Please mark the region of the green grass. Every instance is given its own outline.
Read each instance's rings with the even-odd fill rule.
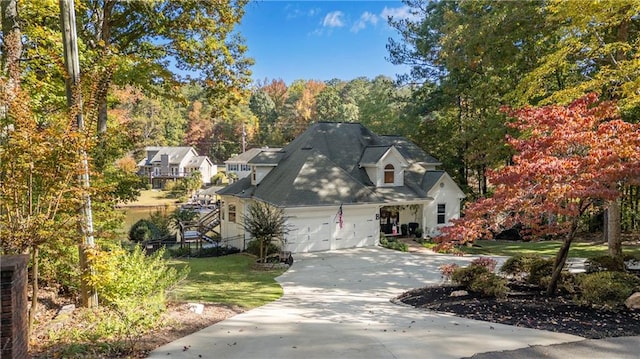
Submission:
[[[282,288],[274,279],[285,271],[284,270],[262,271],[252,270],[251,266],[255,261],[255,257],[243,254],[237,254],[220,257],[173,260],[172,264],[179,268],[186,265],[190,267],[190,272],[187,278],[178,284],[176,288],[169,294],[169,298],[178,301],[192,301],[212,303],[220,303],[239,306],[248,309],[256,308],[280,298],[283,294]]]
[[[513,241],[497,241],[479,240],[474,243],[478,246],[470,247],[464,246],[460,248],[466,254],[485,255],[512,256],[518,254],[537,254],[545,256],[555,256],[561,247],[562,241],[515,242]],[[608,254],[607,244],[596,244],[584,242],[578,242],[570,244],[569,257],[590,258]],[[623,246],[623,253],[628,254],[640,255],[640,246]]]
[[[140,195],[136,201],[119,205],[122,207],[142,207],[151,206],[155,207],[168,206],[175,206],[177,200],[174,198],[167,198],[168,193],[167,191],[153,190],[141,190]]]

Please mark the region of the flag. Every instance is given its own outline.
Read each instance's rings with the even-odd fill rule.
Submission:
[[[342,204],[341,204],[338,211],[338,216],[339,226],[341,230],[343,227],[343,211]]]

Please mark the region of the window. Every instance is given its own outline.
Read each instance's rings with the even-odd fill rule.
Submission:
[[[239,167],[239,165],[237,164],[227,164],[228,171],[238,171]]]
[[[394,182],[394,166],[391,164],[387,164],[384,169],[384,183],[387,184],[393,184]]]
[[[241,171],[250,171],[251,169],[252,168],[248,165],[244,164],[242,165],[241,166]]]
[[[236,205],[234,204],[229,204],[229,222],[236,222]]]
[[[446,204],[438,204],[437,207],[437,224],[445,224],[446,222]]]

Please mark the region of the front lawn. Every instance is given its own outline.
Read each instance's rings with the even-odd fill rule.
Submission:
[[[204,303],[219,303],[240,306],[247,310],[264,305],[277,299],[283,295],[283,290],[275,280],[276,277],[282,274],[285,270],[260,271],[252,270],[251,265],[256,261],[255,257],[244,254],[235,254],[219,257],[180,259],[172,260],[172,264],[178,267],[189,266],[190,272],[187,278],[181,282],[169,294],[169,299],[180,301],[194,301]]]
[[[482,255],[512,256],[519,254],[538,254],[544,256],[555,256],[558,252],[562,243],[561,241],[547,241],[525,242],[494,240],[477,240],[472,247],[462,246],[460,248],[465,254]],[[591,258],[608,254],[608,249],[606,244],[596,244],[585,242],[576,242],[571,244],[569,253],[569,257],[584,258]],[[623,246],[623,253],[640,256],[640,246],[634,245],[632,246]]]

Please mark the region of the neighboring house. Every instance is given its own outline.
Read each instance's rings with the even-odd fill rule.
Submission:
[[[465,195],[448,174],[436,168],[441,163],[401,136],[379,136],[358,123],[316,123],[280,151],[260,152],[248,161],[252,173],[217,192],[221,199],[221,236],[226,239],[237,238],[238,247],[242,248],[250,235],[243,230],[242,221],[249,204],[253,201],[261,201],[284,209],[289,231],[286,237],[286,249],[295,253],[377,245],[381,234],[396,235],[400,230],[400,225],[410,223],[422,231],[424,236],[438,234],[440,227],[448,225],[450,220],[459,217],[461,200]]]
[[[240,179],[248,176],[251,172],[251,168],[248,162],[260,153],[263,152],[277,152],[281,150],[281,148],[274,148],[265,147],[261,148],[256,148],[250,149],[246,151],[239,155],[230,158],[225,162],[225,168],[228,178],[231,173],[234,173],[236,179]]]
[[[145,147],[146,157],[138,163],[138,174],[147,178],[154,188],[164,188],[166,181],[174,181],[187,176],[196,171],[200,172],[202,179],[204,185],[210,184],[211,177],[217,172],[217,166],[213,165],[210,159],[206,156],[199,156],[195,150],[191,147],[152,147]]]

